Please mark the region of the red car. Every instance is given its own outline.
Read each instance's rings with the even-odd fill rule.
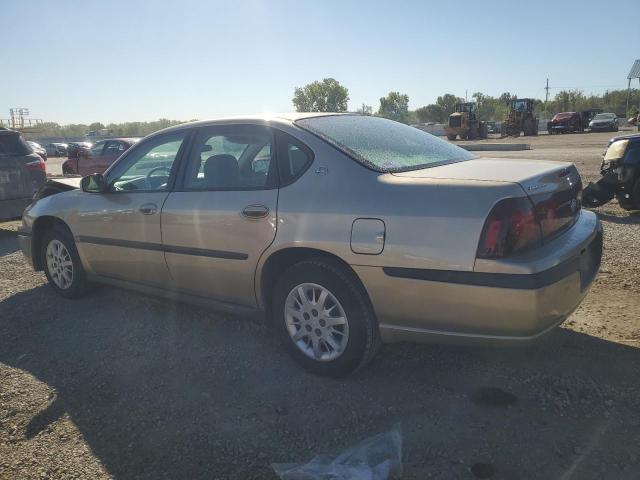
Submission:
[[[82,148],[70,151],[68,159],[63,163],[62,168],[64,174],[73,174],[85,176],[96,173],[102,173],[122,154],[126,151],[140,139],[138,138],[113,138],[98,141],[89,148]]]

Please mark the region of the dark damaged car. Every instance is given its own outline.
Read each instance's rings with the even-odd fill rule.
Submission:
[[[0,222],[21,217],[23,211],[31,201],[34,195],[46,181],[46,168],[45,163],[41,156],[34,152],[30,145],[23,139],[19,132],[0,128]]]

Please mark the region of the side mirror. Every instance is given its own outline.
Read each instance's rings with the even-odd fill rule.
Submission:
[[[108,189],[108,185],[105,178],[102,174],[97,173],[83,177],[80,183],[81,191],[89,193],[105,193]]]

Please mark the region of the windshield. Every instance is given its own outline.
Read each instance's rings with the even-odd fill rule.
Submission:
[[[601,113],[603,114],[599,114],[594,117],[594,120],[612,120],[616,118],[615,114],[607,113]]]
[[[372,116],[348,115],[333,115],[298,120],[296,124],[315,133],[341,149],[368,167],[380,172],[404,171],[467,160],[475,158],[471,153],[425,132],[394,121]]]

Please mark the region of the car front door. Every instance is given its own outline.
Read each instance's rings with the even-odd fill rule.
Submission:
[[[194,137],[188,160],[175,189],[169,195],[162,210],[162,233],[165,256],[175,288],[184,292],[216,299],[224,302],[251,307],[256,305],[254,279],[257,263],[261,255],[274,239],[276,231],[277,187],[272,132],[267,126],[243,124],[200,128]]]
[[[80,254],[92,273],[108,277],[157,286],[167,286],[169,276],[163,252],[160,224],[160,213],[174,177],[177,164],[186,144],[187,129],[149,138],[132,149],[106,173],[106,181],[109,187],[105,193],[94,193],[82,192],[73,217],[70,221]]]

